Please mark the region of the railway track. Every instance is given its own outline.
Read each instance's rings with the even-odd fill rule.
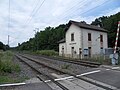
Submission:
[[[43,75],[45,78],[49,79],[51,81],[56,84],[56,85],[59,86],[62,90],[70,90],[61,84],[59,82],[55,81],[55,78],[50,75],[50,71],[49,74],[48,73],[47,74],[43,71],[40,70],[41,67],[40,67],[40,65],[43,65],[42,67],[44,67],[44,68],[49,68],[49,69],[52,69],[46,66],[46,65],[41,64],[37,62],[29,59],[29,60],[26,60],[26,59],[28,59],[28,58],[25,59],[25,57],[23,58],[23,56],[14,55],[23,62],[28,65],[28,66],[31,67],[33,70],[40,74],[40,75]],[[39,75],[37,77],[45,83],[44,80]],[[52,70],[53,71],[55,70],[57,72],[58,70],[55,69]],[[34,64],[33,66],[32,64]],[[62,72],[59,72],[62,73]],[[24,59],[25,59],[25,60]],[[39,66],[38,65],[39,65]],[[47,70],[48,71],[48,70]]]
[[[84,66],[96,68],[100,66],[102,64],[95,62],[86,61],[80,60],[74,60],[61,58],[53,57],[48,56],[40,55],[40,58],[48,60],[52,59],[50,60],[56,60],[66,62],[75,64]]]
[[[46,65],[38,61],[33,58],[31,58],[27,56],[23,55],[19,55],[19,57],[17,54],[16,57],[17,57],[23,61],[29,66],[35,70],[39,73],[49,78],[52,82],[56,83],[56,85],[57,85],[63,89],[64,90],[68,90],[65,86],[61,85],[58,81],[57,83],[57,79],[53,78],[48,74],[48,75],[40,71],[31,65],[27,62],[21,59],[20,56],[27,59],[38,64],[48,68],[55,71],[60,73],[67,74],[72,77],[77,78],[81,80],[83,80],[90,83],[102,88],[109,90],[113,90],[105,86],[98,84],[95,82],[90,81],[76,75],[72,73],[60,70],[61,69],[56,69],[56,68],[49,66],[51,65]],[[71,61],[71,63],[72,63],[72,62]]]

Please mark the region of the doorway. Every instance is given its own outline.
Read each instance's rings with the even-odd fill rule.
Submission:
[[[71,54],[73,58],[74,55],[74,47],[71,47]]]
[[[88,56],[91,57],[91,47],[88,47]]]
[[[62,56],[64,56],[64,46],[62,46]]]

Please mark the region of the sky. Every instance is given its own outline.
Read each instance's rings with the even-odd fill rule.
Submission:
[[[9,36],[9,45],[12,47],[14,47],[18,45],[18,43],[21,43],[27,41],[31,38],[33,38],[35,34],[35,30],[38,31],[39,31],[46,29],[44,28],[49,26],[54,27],[58,26],[60,24],[65,24],[69,22],[69,20],[81,21],[85,21],[89,24],[97,18],[101,17],[102,16],[109,16],[117,13],[120,12],[120,1],[118,0],[0,0],[0,42],[1,40],[4,44],[8,44],[8,34]]]

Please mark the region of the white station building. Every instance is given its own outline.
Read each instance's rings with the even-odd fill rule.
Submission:
[[[107,30],[106,30],[102,28],[97,26],[91,25],[85,23],[73,21],[70,20],[68,24],[65,29],[66,35],[65,33],[65,38],[59,41],[59,55],[62,56],[68,57],[79,58],[84,58],[86,56],[91,57],[95,55],[99,55],[104,52],[102,51],[106,48],[108,48],[107,34]]]

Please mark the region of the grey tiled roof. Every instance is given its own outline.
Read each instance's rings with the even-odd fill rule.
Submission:
[[[105,32],[106,32],[108,31],[100,27],[93,25],[83,23],[75,21],[70,20],[68,24],[65,29],[66,32],[69,28],[71,24],[73,24],[81,28],[85,28],[85,29],[98,31]],[[65,42],[65,38],[61,40],[57,43],[64,43]]]
[[[58,42],[59,43],[64,43],[65,42],[65,38],[63,39]]]
[[[89,30],[89,29],[97,31],[106,32],[108,31],[100,27],[93,25],[83,23],[75,21],[70,20],[67,27],[65,29],[66,32],[69,28],[71,24],[73,24],[81,28],[84,28]]]

